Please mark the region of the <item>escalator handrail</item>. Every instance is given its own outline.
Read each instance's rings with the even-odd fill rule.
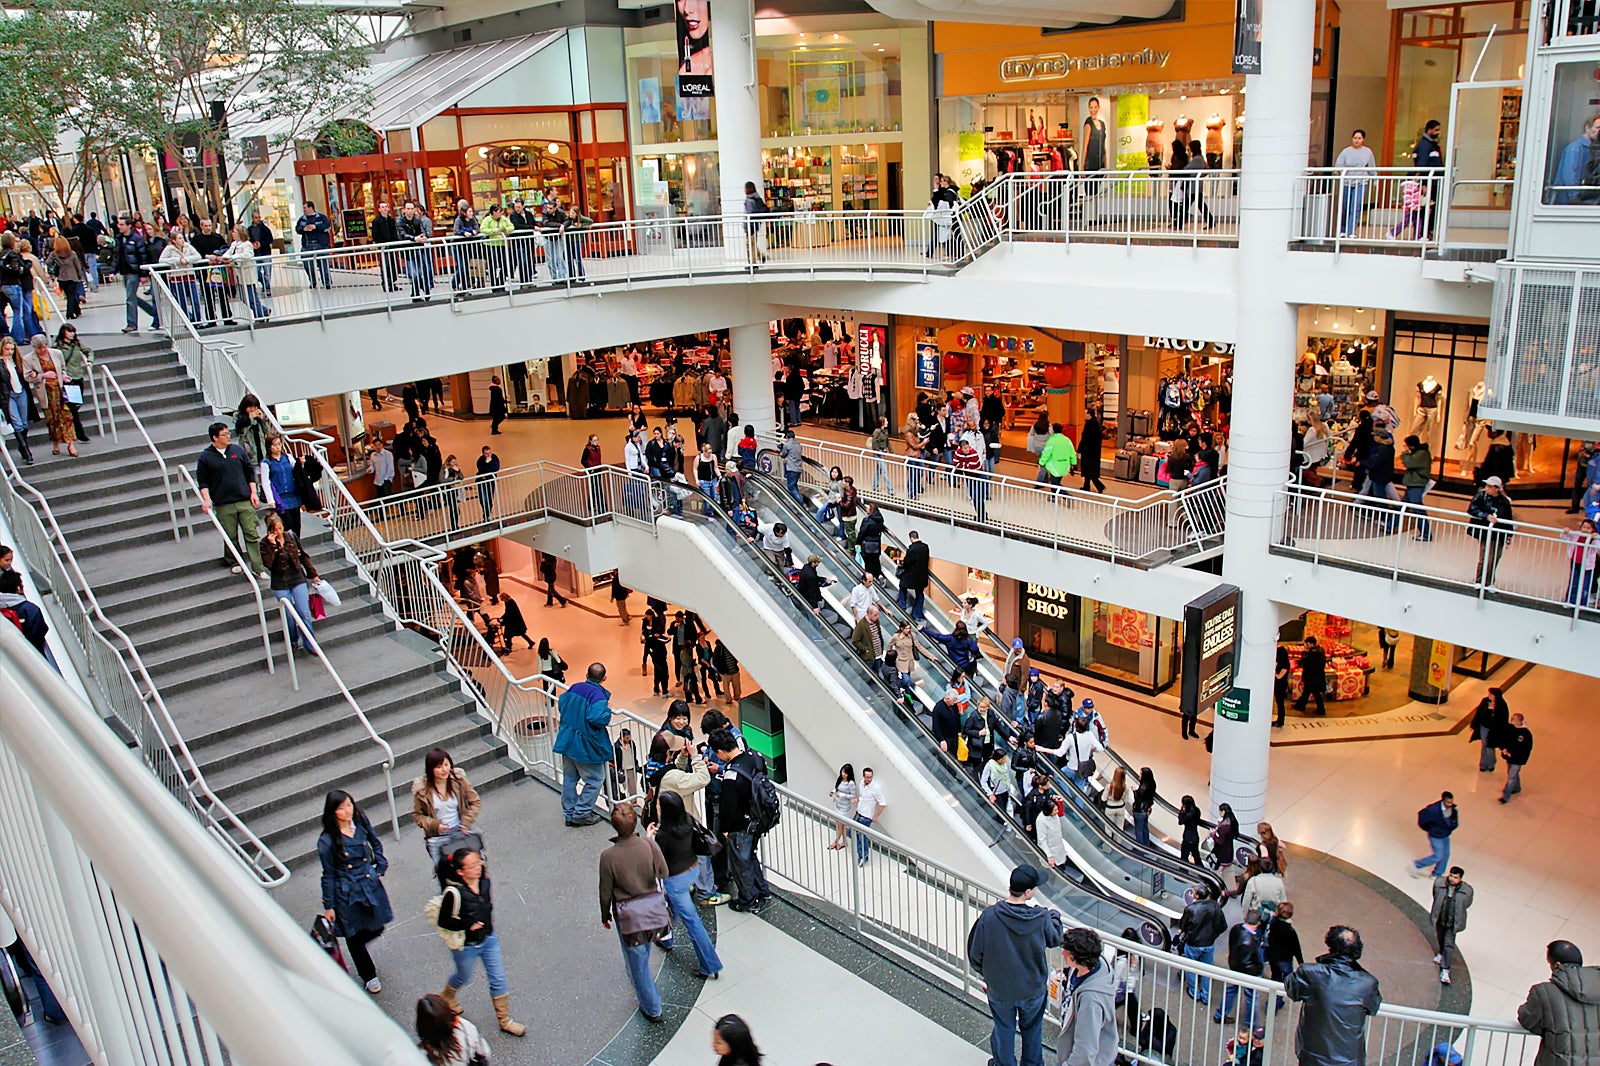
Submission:
[[[658,482],[666,491],[680,493],[710,507],[718,523],[735,531],[763,571],[801,610],[801,614],[816,619],[816,627],[842,646],[849,662],[856,664],[860,675],[904,719],[929,741],[934,739],[930,729],[916,714],[907,714],[904,705],[879,675],[860,661],[853,647],[806,603],[787,574],[774,565],[765,551],[745,530],[738,526],[716,500],[693,484],[682,482]],[[1088,895],[1158,930],[1169,944],[1175,920],[1141,901],[1113,893],[1095,882],[1086,871],[1077,871],[1082,881],[1071,880],[1058,868],[1049,867],[1047,863],[1040,868],[1056,870],[1061,879],[1061,887],[1069,891]],[[985,801],[978,804],[994,822],[1012,831],[999,837],[1019,847],[1030,860],[1044,855],[1037,843],[1028,837],[1014,816]],[[976,786],[970,776],[950,753],[940,751],[935,742],[928,749],[935,761],[958,786]],[[695,515],[710,522],[712,517]],[[962,803],[962,809],[972,811]]]
[[[1000,651],[1001,662],[1010,651],[991,627],[984,627],[977,636],[981,646],[985,638]],[[1122,767],[1128,774],[1137,779],[1139,770],[1130,762],[1107,744],[1104,749],[1110,759]],[[952,603],[959,604],[962,599],[930,570],[929,578]],[[813,468],[820,473],[814,480],[822,482],[826,476],[824,465],[807,456],[802,456],[802,462],[808,470]],[[1158,792],[1155,798],[1158,806],[1175,818],[1180,808]],[[1259,841],[1243,832],[1236,834],[1236,849],[1240,844],[1259,851]],[[903,550],[903,545],[891,530],[885,527],[885,544],[891,541]],[[1216,821],[1202,818],[1200,827],[1208,832],[1216,828]],[[763,446],[758,451],[758,457],[763,453],[771,454],[776,464],[778,452],[769,446]],[[771,475],[760,474],[759,468],[746,476],[759,476],[771,481]],[[1003,671],[989,662],[990,666],[1003,683]],[[998,691],[992,693],[998,703]]]
[[[1055,759],[1040,753],[1040,760],[1063,799],[1075,794],[1086,802],[1075,806],[1079,818],[1086,822],[1088,830],[1123,856],[1154,869],[1177,882],[1196,881],[1218,892],[1225,886],[1222,878],[1213,871],[1187,863],[1168,852],[1155,848],[1145,849],[1124,832],[1111,824],[1108,816],[1098,806],[1089,790],[1063,771]],[[768,495],[787,502],[785,518],[803,523],[841,573],[857,578],[859,569],[835,543],[832,533],[823,527],[805,505],[796,505],[780,483],[759,472],[747,475],[747,480],[755,480]],[[1018,745],[1017,735],[1010,722],[1004,721],[996,709],[991,711],[987,725],[1005,739],[1014,752]],[[951,673],[956,666],[944,646],[934,641],[925,641],[930,652]],[[880,597],[880,610],[899,621],[911,621],[891,597]],[[983,694],[974,677],[974,688]]]

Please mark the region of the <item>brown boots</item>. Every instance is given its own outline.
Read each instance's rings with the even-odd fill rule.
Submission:
[[[447,983],[439,995],[446,1003],[454,1014],[459,1016],[464,1013],[458,999],[457,989],[451,986]]]
[[[509,1009],[509,995],[493,996],[493,1003],[499,1027],[503,1032],[516,1037],[523,1037],[526,1032],[526,1027],[512,1019]]]

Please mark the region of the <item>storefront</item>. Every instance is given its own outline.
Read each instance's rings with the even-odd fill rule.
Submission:
[[[417,199],[438,224],[454,216],[458,199],[469,199],[481,213],[493,202],[508,206],[518,198],[533,207],[556,195],[599,223],[629,218],[628,148],[620,58],[621,30],[609,27],[583,27],[465,47],[372,67],[373,103],[363,114],[349,117],[369,127],[375,151],[332,157],[326,145],[303,144],[294,165],[302,199],[322,204],[343,237],[345,212],[371,218],[378,203]],[[574,65],[572,52],[586,47],[591,63]]]
[[[999,634],[1007,641],[1020,636],[1033,659],[1062,668],[1070,669],[1148,694],[1164,692],[1178,679],[1181,654],[1181,628],[1178,622],[1034,583],[1001,577],[995,581],[995,613]]]
[[[1310,409],[1326,410],[1325,420],[1334,435],[1338,435],[1355,422],[1368,394],[1377,389],[1381,380],[1387,316],[1385,311],[1347,306],[1301,306],[1299,313],[1302,347],[1296,370],[1295,417],[1298,425],[1305,426]]]
[[[821,311],[769,321],[769,331],[772,341],[772,373],[785,373],[790,366],[805,369],[808,390],[801,406],[804,419],[868,434],[875,427],[889,390],[888,359],[890,327],[887,316],[857,316],[851,313]]]
[[[1103,29],[1061,32],[1014,26],[936,23],[933,36],[941,71],[938,117],[940,170],[955,176],[963,188],[1005,173],[1160,169],[1170,164],[1173,144],[1199,142],[1209,169],[1239,168],[1245,145],[1244,78],[1232,73],[1234,6],[1229,0],[1190,0],[1176,7],[1177,17]],[[1326,121],[1312,121],[1313,158],[1324,152]],[[1330,79],[1329,57],[1318,53],[1315,78]],[[1327,25],[1337,26],[1337,7],[1328,4]]]
[[[1445,488],[1469,492],[1481,478],[1477,475],[1492,442],[1493,424],[1478,417],[1478,404],[1483,396],[1489,328],[1487,321],[1448,321],[1395,318],[1383,343],[1391,355],[1384,386],[1380,391],[1401,418],[1397,439],[1414,433],[1428,445],[1435,461],[1435,476]],[[1514,452],[1514,493],[1531,491],[1553,496],[1572,483],[1576,444],[1566,438],[1511,431],[1506,440]]]
[[[756,76],[762,136],[762,178],[768,202],[775,212],[896,209],[922,206],[932,185],[926,146],[930,132],[927,29],[873,15],[841,15],[824,17],[756,18]],[[692,36],[666,24],[626,31],[627,75],[634,186],[639,216],[675,217],[718,213],[721,209],[714,98],[677,95],[679,69],[683,61],[700,68],[697,59],[679,60],[679,42]],[[695,57],[710,50],[707,44],[690,48]],[[748,75],[735,71],[736,88]]]

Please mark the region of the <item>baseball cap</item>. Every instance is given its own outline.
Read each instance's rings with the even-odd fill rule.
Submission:
[[[1023,640],[1019,637],[1013,639],[1012,644],[1013,649],[1021,650],[1024,646]]]
[[[1039,668],[1030,668],[1029,673],[1029,678],[1037,678],[1041,677]]]
[[[961,389],[962,395],[970,396],[974,395],[974,389],[970,386],[966,386]]]
[[[1092,711],[1094,708],[1094,703],[1092,698],[1086,698],[1083,702],[1080,709],[1084,711]]]
[[[1491,485],[1497,487],[1503,487],[1503,482],[1500,477],[1491,475],[1485,479],[1484,483],[1486,486]]]
[[[1377,401],[1379,398],[1379,393],[1375,390],[1370,390],[1365,395],[1365,399],[1368,401]]]
[[[1013,869],[1010,875],[1009,884],[1010,892],[1014,895],[1019,895],[1027,890],[1037,888],[1040,881],[1039,871],[1033,866],[1028,864],[1021,864]]]

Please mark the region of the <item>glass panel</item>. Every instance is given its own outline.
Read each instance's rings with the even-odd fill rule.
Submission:
[[[571,140],[570,118],[568,112],[551,112],[496,115],[470,115],[461,117],[461,129],[466,144],[470,146],[497,142],[538,141],[551,141],[566,142]]]
[[[830,132],[899,130],[901,113],[899,43],[895,31],[875,30],[865,34],[873,39],[856,43],[824,40],[824,48],[805,43],[757,50],[762,130],[766,136],[785,137]]]
[[[420,127],[421,141],[421,148],[428,151],[446,150],[460,147],[460,140],[456,116],[440,116],[426,122]]]
[[[408,129],[398,129],[385,132],[387,151],[393,153],[414,151],[414,146],[411,133]]]
[[[664,36],[628,46],[628,73],[629,111],[633,143],[638,144],[662,144],[715,139],[716,134],[714,111],[711,100],[706,98],[678,98],[676,90],[678,65],[672,40],[664,35],[671,32],[670,27],[661,27],[656,31]]]
[[[1426,122],[1436,119],[1442,122],[1448,119],[1451,87],[1455,79],[1458,51],[1453,47],[1402,45],[1399,50],[1399,64],[1393,142],[1387,159],[1379,158],[1379,166],[1411,166],[1414,161],[1414,150]],[[1454,131],[1444,130],[1448,139]]]
[[[613,143],[625,141],[625,119],[624,112],[620,110],[602,110],[594,113],[595,131],[595,140],[599,143]]]
[[[520,198],[530,205],[539,205],[552,193],[559,194],[564,200],[573,196],[575,191],[571,145],[554,141],[546,143],[542,141],[479,145],[467,149],[468,171],[472,200],[480,211],[497,202],[508,207],[514,199]]]
[[[634,175],[639,217],[675,217],[715,214],[719,211],[719,166],[716,152],[639,156],[634,161]]]
[[[1600,110],[1593,102],[1593,60],[1557,64],[1547,148],[1547,166],[1542,198],[1544,204],[1592,207],[1600,202],[1600,149],[1595,145],[1600,138]]]

